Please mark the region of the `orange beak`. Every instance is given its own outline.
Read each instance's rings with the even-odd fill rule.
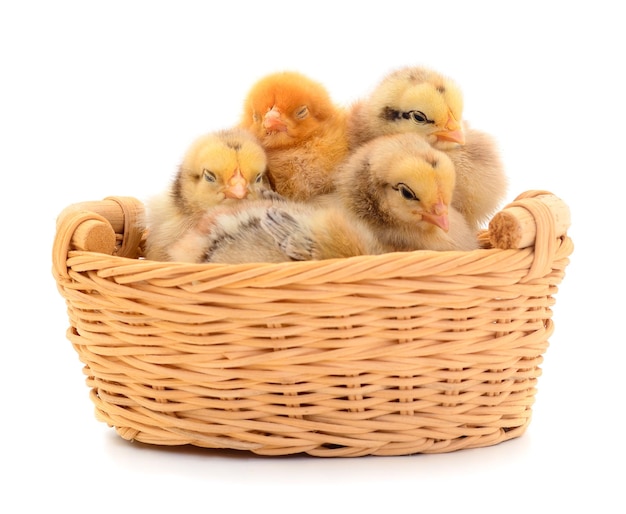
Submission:
[[[449,112],[448,119],[444,128],[440,131],[434,133],[438,140],[447,141],[457,143],[461,145],[465,144],[465,135],[461,124],[457,121],[452,112]]]
[[[275,105],[274,107],[265,114],[263,121],[263,128],[268,132],[287,132],[287,126],[281,117],[281,113]]]
[[[422,219],[427,222],[432,224],[440,228],[446,232],[448,232],[449,228],[449,223],[448,210],[447,206],[440,199],[433,207],[431,211],[422,213]]]
[[[244,199],[248,194],[248,182],[243,176],[239,168],[237,168],[232,176],[229,180],[227,184],[227,188],[225,189],[224,193],[227,198],[238,199]]]

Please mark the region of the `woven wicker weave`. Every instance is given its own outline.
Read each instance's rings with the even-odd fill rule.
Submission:
[[[238,449],[266,455],[301,453],[328,457],[446,452],[491,445],[520,436],[529,425],[542,358],[553,330],[551,306],[574,245],[566,234],[570,211],[556,196],[544,191],[528,191],[498,213],[480,236],[483,248],[469,252],[407,252],[324,261],[245,265],[165,263],[141,259],[142,235],[136,222],[144,207],[137,199],[118,197],[68,206],[59,216],[53,251],[53,271],[60,293],[66,300],[70,325],[67,335],[82,361],[97,419],[115,428],[122,438],[158,445],[193,445],[201,447]]]

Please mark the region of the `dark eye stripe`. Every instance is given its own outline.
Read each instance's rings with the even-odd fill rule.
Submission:
[[[405,119],[409,119],[417,123],[422,124],[434,123],[434,121],[428,119],[426,115],[422,112],[417,110],[411,110],[413,111],[404,112],[400,115]]]
[[[414,110],[402,112],[391,108],[387,106],[381,111],[380,117],[383,119],[392,121],[400,119],[412,120],[416,123],[421,124],[434,124],[434,120],[430,120],[423,112],[418,110]]]

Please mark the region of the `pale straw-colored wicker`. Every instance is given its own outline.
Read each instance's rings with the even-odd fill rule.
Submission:
[[[59,214],[53,250],[53,271],[59,291],[67,303],[70,326],[67,335],[83,364],[97,419],[115,428],[120,437],[156,445],[184,445],[245,450],[266,456],[299,453],[328,457],[433,453],[492,445],[522,435],[529,423],[543,356],[553,329],[551,306],[574,245],[565,233],[570,223],[569,209],[558,197],[546,191],[528,191],[493,217],[488,230],[479,234],[483,248],[469,252],[409,252],[324,261],[233,265],[152,262],[141,258],[143,238],[137,222],[144,205],[130,197],[117,197],[69,206]]]

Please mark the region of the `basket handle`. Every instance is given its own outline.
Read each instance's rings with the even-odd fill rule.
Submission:
[[[56,229],[56,234],[53,247],[53,267],[56,274],[64,277],[68,277],[66,263],[69,252],[73,250],[95,252],[132,258],[137,257],[140,242],[143,235],[140,222],[144,211],[142,202],[132,197],[111,196],[106,198],[102,201],[82,202],[68,206],[57,216]],[[118,249],[116,234],[122,234],[122,244]]]
[[[502,249],[522,249],[534,246],[535,253],[533,262],[525,281],[544,275],[551,264],[556,253],[558,240],[565,236],[571,224],[571,215],[568,206],[558,197],[548,191],[532,190],[521,194],[511,203],[507,205],[493,217],[489,224],[488,230],[489,240],[492,247]]]

